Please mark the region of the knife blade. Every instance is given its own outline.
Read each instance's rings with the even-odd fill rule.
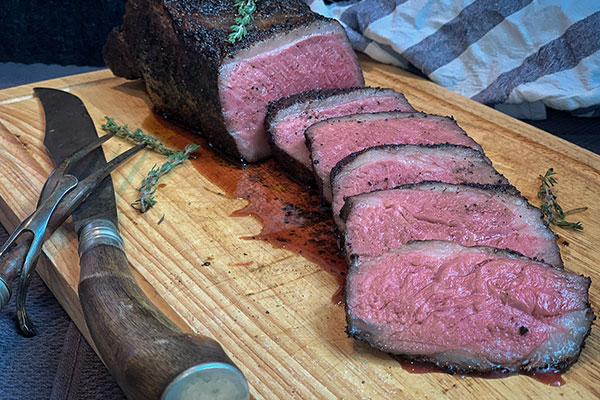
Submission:
[[[207,337],[184,332],[154,306],[139,287],[131,273],[117,226],[117,215],[112,182],[108,177],[72,215],[79,239],[80,267],[79,297],[89,331],[103,361],[129,399],[194,399],[206,394],[231,399],[249,399],[248,386],[245,377],[216,341]],[[95,127],[81,100],[69,93],[45,88],[35,88],[46,115],[46,134],[44,142],[53,162],[59,162],[76,149],[98,138]],[[71,167],[74,175],[81,178],[106,162],[101,148],[92,156]]]
[[[79,149],[98,138],[93,122],[80,98],[63,91],[49,88],[35,88],[34,90],[42,103],[46,121],[46,129],[44,139],[44,144],[55,166],[59,165],[63,160]],[[109,175],[96,189],[72,214],[76,234],[90,221],[94,219],[105,219],[117,223],[116,205],[111,177]],[[102,148],[98,148],[87,155],[85,159],[69,168],[69,173],[81,180],[100,168],[106,161]],[[65,132],[75,132],[75,135],[70,135],[65,139]]]

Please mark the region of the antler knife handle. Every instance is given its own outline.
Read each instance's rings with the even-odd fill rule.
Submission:
[[[249,398],[248,385],[243,375],[215,340],[203,336],[185,333],[155,307],[139,287],[129,269],[127,259],[122,247],[122,241],[113,222],[105,220],[97,220],[84,227],[80,235],[80,255],[81,273],[79,287],[79,295],[86,322],[93,340],[105,364],[129,399],[185,399],[212,398],[245,399]]]

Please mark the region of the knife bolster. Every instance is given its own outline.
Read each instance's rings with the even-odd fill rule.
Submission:
[[[78,251],[80,256],[93,247],[100,245],[106,245],[115,247],[124,250],[124,244],[117,227],[115,223],[106,219],[98,219],[92,221],[82,228],[79,234],[79,244]]]

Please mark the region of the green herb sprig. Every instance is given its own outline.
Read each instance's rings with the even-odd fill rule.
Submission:
[[[575,230],[583,230],[583,225],[579,222],[570,222],[565,220],[565,217],[569,215],[587,210],[589,207],[584,207],[576,208],[568,211],[564,211],[557,201],[557,197],[553,193],[551,189],[558,181],[552,176],[557,175],[551,167],[543,176],[539,175],[541,183],[537,196],[542,202],[540,207],[546,222],[559,226]]]
[[[114,132],[116,136],[130,140],[137,143],[145,143],[150,148],[156,152],[168,156],[168,160],[159,167],[154,165],[138,189],[140,196],[131,206],[143,213],[156,204],[156,200],[154,195],[158,181],[161,177],[186,160],[201,146],[189,143],[185,148],[183,152],[167,147],[160,139],[148,134],[144,134],[139,128],[132,132],[127,125],[120,126],[114,120],[107,116],[104,116],[107,122],[101,126],[103,130],[110,133]]]
[[[119,126],[114,120],[107,116],[104,116],[107,122],[100,127],[105,131],[111,133],[115,133],[116,136],[127,139],[136,143],[144,143],[152,150],[167,156],[177,153],[177,150],[170,148],[163,144],[160,139],[148,134],[144,134],[143,131],[139,128],[132,132],[127,125]]]
[[[256,5],[254,0],[236,0],[234,5],[239,8],[235,20],[235,24],[230,26],[232,32],[228,37],[228,41],[233,44],[237,41],[242,39],[247,33],[247,26],[251,24],[254,18],[253,14],[256,9]]]
[[[155,164],[150,171],[147,177],[143,179],[141,186],[137,189],[140,194],[140,198],[133,203],[132,202],[132,207],[143,213],[156,204],[156,201],[154,195],[158,181],[161,177],[186,160],[190,157],[191,153],[195,152],[200,146],[192,144],[187,144],[184,151],[179,151],[169,156],[168,160],[159,167]]]

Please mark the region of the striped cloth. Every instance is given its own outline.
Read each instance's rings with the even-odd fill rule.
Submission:
[[[522,105],[517,112],[522,117],[535,119],[540,104],[545,115],[545,105],[555,109],[570,111],[579,116],[600,116],[600,0],[353,0],[327,4],[322,0],[306,0],[314,11],[329,17],[335,18],[343,24],[355,50],[364,52],[376,60],[410,70],[415,68],[435,82],[460,94],[488,105]]]

